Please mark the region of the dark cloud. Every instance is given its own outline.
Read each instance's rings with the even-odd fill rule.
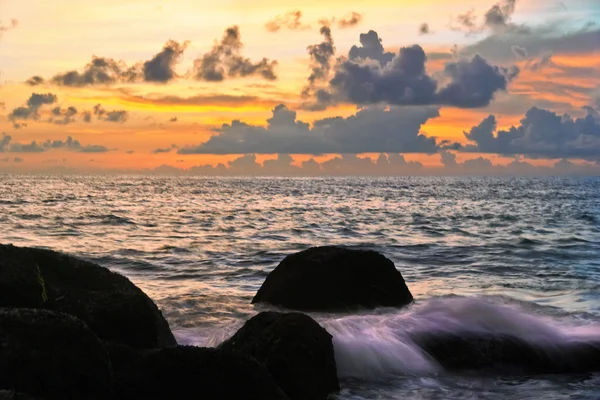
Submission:
[[[330,80],[327,92],[331,96],[326,100],[331,101],[351,102],[360,105],[380,103],[399,105],[448,105],[465,108],[486,107],[492,100],[497,92],[506,90],[508,84],[519,72],[516,67],[507,68],[490,65],[485,59],[477,55],[470,59],[447,63],[444,70],[445,86],[438,89],[438,82],[425,72],[425,63],[427,58],[423,49],[417,45],[401,48],[398,55],[388,62],[389,53],[383,53],[378,36],[375,32],[370,33],[360,39],[369,38],[370,47],[351,48],[348,59],[341,59],[335,67],[335,76]],[[371,60],[369,54],[376,58]],[[368,53],[365,49],[370,49]]]
[[[108,122],[123,123],[127,121],[129,116],[128,112],[125,110],[115,110],[109,111],[105,110],[101,104],[97,104],[93,109],[92,113],[99,120]],[[91,114],[87,113],[84,117],[84,122],[91,122]]]
[[[310,25],[303,24],[301,20],[302,18],[302,12],[299,10],[290,11],[283,15],[278,15],[274,18],[265,24],[265,28],[270,32],[276,32],[283,28],[286,28],[292,30],[299,30],[310,29]]]
[[[165,83],[177,77],[175,70],[176,65],[181,58],[189,42],[179,43],[170,39],[164,46],[162,50],[149,60],[129,66],[125,62],[105,57],[92,56],[91,62],[86,65],[82,71],[73,70],[55,75],[49,82],[60,86],[81,87],[95,85],[111,85],[119,83],[130,83],[143,82]],[[35,86],[45,82],[44,78],[37,75],[25,81],[30,85]]]
[[[126,151],[126,154],[133,154],[136,152],[133,150],[130,150]]]
[[[493,29],[503,28],[507,27],[511,17],[514,12],[515,8],[515,0],[506,0],[502,3],[498,3],[493,6],[485,13],[484,18],[484,25]]]
[[[56,103],[58,99],[56,95],[51,93],[39,94],[41,93],[32,93],[27,101],[25,106],[18,107],[14,109],[9,113],[8,118],[11,121],[16,125],[15,128],[21,127],[21,125],[15,121],[19,120],[38,120],[40,117],[39,111],[42,106]]]
[[[51,110],[52,116],[48,121],[60,125],[67,125],[76,122],[76,117],[79,111],[75,107],[71,106],[65,109],[64,109],[59,106],[56,107]]]
[[[161,154],[168,153],[178,148],[178,146],[174,144],[173,143],[170,147],[164,148],[159,148],[152,150],[152,154]]]
[[[169,119],[169,122],[176,123],[174,122],[178,122],[178,118],[177,117],[173,117]]]
[[[515,10],[516,0],[505,0],[495,4],[485,12],[483,21],[480,25],[475,14],[475,10],[471,9],[463,14],[459,14],[451,24],[450,28],[456,31],[461,31],[470,34],[480,33],[486,30],[499,31],[511,30],[527,32],[527,28],[516,26],[510,22],[512,16]]]
[[[158,53],[150,60],[144,62],[143,67],[144,80],[147,82],[157,82],[164,83],[173,80],[177,75],[175,71],[175,67],[180,60],[189,43],[190,42],[179,43],[173,40],[169,40],[164,46],[162,50]]]
[[[384,66],[390,62],[395,56],[395,54],[391,52],[385,52],[384,48],[382,44],[382,39],[380,39],[377,32],[371,30],[366,33],[363,33],[359,35],[360,46],[353,45],[350,50],[348,56],[349,60],[354,61],[358,61],[366,59],[374,60],[378,61],[381,66]]]
[[[24,162],[24,159],[19,157],[14,157],[13,160],[13,162],[18,163]]]
[[[491,115],[465,133],[465,137],[475,144],[464,146],[461,150],[466,151],[507,155],[522,155],[535,158],[578,158],[596,161],[600,159],[600,116],[597,109],[590,107],[586,107],[586,116],[579,118],[573,118],[566,114],[561,116],[551,111],[534,107],[528,111],[517,127],[512,127],[508,130],[497,131],[497,122],[495,116]]]
[[[82,145],[78,140],[74,140],[70,135],[65,141],[59,140],[49,140],[42,142],[33,141],[29,143],[24,143],[12,142],[12,138],[4,133],[0,142],[0,151],[4,152],[21,153],[39,153],[54,149],[61,149],[69,151],[87,153],[102,153],[110,151],[107,147],[99,145]]]
[[[224,35],[219,43],[215,44],[210,52],[195,60],[193,72],[195,79],[216,82],[222,81],[226,78],[230,78],[254,76],[259,76],[267,80],[276,80],[275,68],[278,62],[264,58],[260,61],[254,62],[240,54],[243,47],[240,32],[238,26],[232,26],[226,30]]]
[[[35,86],[43,84],[45,81],[43,80],[45,79],[40,76],[33,76],[25,82],[27,84],[31,86]]]
[[[361,109],[354,115],[347,118],[337,117],[323,119],[315,121],[312,128],[306,123],[296,119],[296,112],[282,104],[273,109],[271,118],[267,120],[267,127],[251,125],[236,120],[229,124],[224,124],[207,142],[195,147],[185,147],[178,150],[179,154],[295,154],[354,153],[377,152],[409,152],[432,153],[437,151],[436,138],[429,138],[420,133],[420,127],[430,119],[439,116],[439,110],[434,107],[393,107],[388,110],[382,107],[369,107]]]
[[[349,28],[353,27],[357,25],[362,21],[363,17],[363,15],[357,12],[351,12],[350,14],[342,18],[337,21],[337,26],[341,29]]]
[[[334,44],[331,29],[327,26],[321,26],[320,32],[324,39],[321,43],[307,46],[307,51],[311,60],[311,73],[308,79],[308,84],[304,88],[302,92],[302,98],[310,97],[313,93],[317,82],[324,80],[328,77],[332,66],[332,60],[336,50]]]
[[[92,85],[109,85],[119,83],[132,83],[140,80],[142,73],[139,66],[127,66],[123,61],[119,61],[109,58],[93,56],[92,61],[85,66],[83,72],[74,70],[64,73],[55,75],[51,80],[52,83],[62,86],[80,87]]]
[[[431,33],[429,25],[426,23],[422,23],[419,27],[419,34],[422,35],[426,35]]]

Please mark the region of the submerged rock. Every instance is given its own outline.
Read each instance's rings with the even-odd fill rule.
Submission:
[[[120,400],[204,399],[235,400],[289,400],[276,383],[265,367],[253,359],[242,354],[223,350],[185,346],[173,348],[152,350],[136,361],[130,364],[117,375],[117,393]]]
[[[467,333],[448,333],[446,334],[422,334],[414,338],[415,342],[444,368],[450,370],[475,370],[479,372],[487,371],[494,372],[500,371],[511,374],[558,374],[591,372],[600,371],[600,343],[577,341],[559,341],[552,343],[545,343],[541,341],[534,343],[518,337],[510,335]]]
[[[96,335],[103,340],[120,343],[139,348],[149,348],[175,346],[176,342],[167,322],[160,311],[151,299],[125,277],[95,264],[49,250],[16,247],[11,245],[0,245],[0,307],[43,308],[62,312],[73,315],[83,320]]]
[[[0,400],[40,400],[42,399],[32,397],[28,395],[11,391],[6,391],[0,390]]]
[[[49,399],[106,399],[111,393],[113,380],[110,363],[99,339],[82,321],[69,315],[45,310],[25,309],[0,309],[0,389],[16,391]]]
[[[243,353],[254,358],[265,365],[283,391],[293,400],[326,400],[330,393],[336,392],[340,390],[337,374],[331,335],[309,316],[298,313],[287,313],[263,312],[248,320],[242,328],[231,338],[223,343],[220,348],[231,350]]]
[[[413,298],[401,274],[390,260],[375,251],[350,249],[334,246],[316,247],[288,256],[270,273],[252,301],[254,303],[268,303],[292,309],[310,311],[332,311],[362,308],[372,309],[378,307],[400,307],[409,304]]]

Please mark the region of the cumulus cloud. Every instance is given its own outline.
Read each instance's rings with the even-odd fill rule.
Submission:
[[[24,106],[17,107],[10,112],[7,118],[18,125],[17,120],[37,120],[41,117],[39,111],[42,106],[56,103],[58,99],[56,95],[51,93],[32,93]]]
[[[497,120],[494,115],[490,115],[468,131],[463,134],[472,144],[461,147],[463,151],[509,155],[522,155],[534,158],[578,158],[596,161],[600,161],[600,116],[597,109],[590,107],[586,107],[586,116],[579,118],[573,118],[567,114],[561,116],[554,112],[548,110],[532,107],[525,115],[518,126],[514,126],[507,130],[497,131]]]
[[[430,119],[439,116],[439,109],[435,107],[392,107],[388,109],[374,106],[360,109],[355,115],[346,118],[338,117],[327,118],[315,121],[312,127],[307,123],[296,119],[296,112],[282,104],[272,109],[272,117],[268,119],[266,127],[252,125],[236,120],[229,124],[223,124],[207,142],[195,147],[184,147],[178,150],[179,154],[306,154],[382,152],[410,152],[433,153],[437,151],[436,139],[427,137],[420,132],[420,127]]]
[[[61,149],[69,151],[87,153],[104,153],[110,151],[107,147],[99,145],[82,145],[79,141],[74,139],[69,135],[66,140],[49,140],[42,142],[33,141],[26,143],[13,142],[12,137],[3,133],[0,142],[0,152],[25,153],[39,153],[55,149]]]
[[[0,23],[0,39],[4,33],[8,31],[17,27],[18,25],[18,20],[16,19],[11,19],[8,25],[3,24],[1,20]]]
[[[397,56],[384,52],[381,41],[375,31],[360,36],[362,47],[355,46],[351,49],[347,58],[340,58],[334,68],[335,74],[326,87],[317,92],[317,103],[322,103],[321,99],[325,99],[328,103],[322,104],[323,108],[334,102],[349,102],[361,105],[383,103],[395,105],[447,105],[465,108],[483,107],[489,105],[497,92],[507,90],[508,83],[518,75],[519,71],[516,66],[507,68],[491,65],[483,57],[476,55],[470,59],[448,62],[445,67],[442,80],[443,86],[426,72],[425,67],[427,57],[423,49],[418,45],[401,48]]]
[[[243,47],[241,40],[241,35],[238,26],[232,26],[226,30],[220,42],[216,43],[210,51],[194,61],[193,75],[195,79],[213,82],[219,82],[227,78],[259,76],[267,80],[276,80],[275,68],[278,62],[264,58],[258,62],[254,62],[249,59],[242,56],[241,51]]]
[[[115,110],[109,111],[105,110],[101,104],[97,104],[92,111],[87,113],[84,117],[84,122],[91,122],[91,115],[96,116],[98,120],[108,122],[123,123],[128,120],[129,114],[126,110]]]
[[[169,40],[164,46],[162,50],[151,59],[143,63],[143,68],[144,80],[147,82],[159,82],[164,83],[173,80],[177,75],[175,71],[175,67],[182,57],[184,52],[189,44],[189,40],[183,43],[179,43],[173,40]]]
[[[163,83],[171,81],[177,77],[175,69],[189,43],[190,42],[179,43],[170,39],[163,47],[163,49],[149,60],[129,66],[125,62],[106,57],[92,56],[92,60],[81,71],[73,70],[58,74],[51,78],[48,82],[59,86],[80,87],[96,85],[111,85],[119,83],[129,83],[142,82]],[[33,87],[47,82],[42,76],[34,76],[25,82]]]
[[[277,32],[283,28],[286,28],[290,30],[299,30],[310,29],[310,25],[305,24],[301,22],[302,16],[302,12],[299,10],[290,11],[283,15],[278,15],[269,21],[265,24],[265,28],[270,32]]]
[[[327,78],[332,67],[332,59],[335,53],[335,49],[331,29],[327,26],[322,26],[320,32],[324,39],[321,43],[310,45],[306,48],[311,60],[311,73],[308,79],[308,85],[303,89],[302,96],[305,97],[309,96],[314,88],[316,83]]]

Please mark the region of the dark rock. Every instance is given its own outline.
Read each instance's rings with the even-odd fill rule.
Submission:
[[[568,342],[543,343],[543,341],[531,342],[512,335],[497,335],[473,333],[451,333],[446,334],[422,334],[415,336],[413,340],[445,369],[452,370],[500,371],[511,374],[552,374],[579,373],[600,371],[600,343],[572,341]]]
[[[112,367],[114,373],[117,374],[123,369],[128,367],[132,363],[138,360],[144,356],[148,350],[137,349],[123,344],[111,342],[102,342],[103,346],[109,357]]]
[[[413,298],[401,274],[390,260],[375,251],[365,250],[355,250],[333,246],[312,248],[286,257],[269,275],[253,299],[252,303],[268,303],[292,309],[310,311],[331,311],[361,308],[392,307],[399,307],[409,304]]]
[[[35,398],[25,394],[10,391],[6,391],[0,390],[0,400],[42,400],[39,398]]]
[[[339,387],[331,335],[308,315],[297,313],[287,313],[263,312],[250,319],[233,337],[221,344],[220,348],[240,352],[250,356],[265,365],[283,391],[293,400],[326,400],[330,393],[339,391]]]
[[[11,245],[0,245],[0,307],[43,308],[67,313],[80,318],[103,340],[116,342],[139,348],[149,348],[175,346],[176,342],[165,319],[151,299],[125,277],[100,266],[69,256],[48,250],[15,247]]]
[[[177,399],[262,400],[288,400],[287,396],[282,392],[264,366],[245,355],[217,349],[180,346],[182,347],[155,350],[149,351],[141,358],[130,365],[117,375],[117,386],[118,398],[122,400],[138,399],[151,400]]]
[[[0,309],[0,389],[17,391],[50,399],[104,399],[111,394],[113,380],[110,362],[99,339],[83,322],[74,317],[65,314],[44,310],[14,308],[16,309]]]

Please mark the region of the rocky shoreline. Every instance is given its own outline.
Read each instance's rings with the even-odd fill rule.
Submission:
[[[140,399],[255,399],[324,400],[340,390],[332,336],[311,317],[298,311],[347,312],[351,310],[407,306],[414,300],[401,274],[390,260],[377,252],[325,246],[312,248],[286,257],[269,275],[252,303],[269,303],[290,312],[262,312],[249,319],[239,331],[214,349],[178,345],[162,313],[151,299],[126,278],[103,267],[49,250],[0,245],[0,399],[101,399],[111,400]],[[551,349],[510,336],[449,332],[412,338],[428,356],[447,371],[489,370],[523,374],[574,373],[600,371],[600,343],[574,342]]]

